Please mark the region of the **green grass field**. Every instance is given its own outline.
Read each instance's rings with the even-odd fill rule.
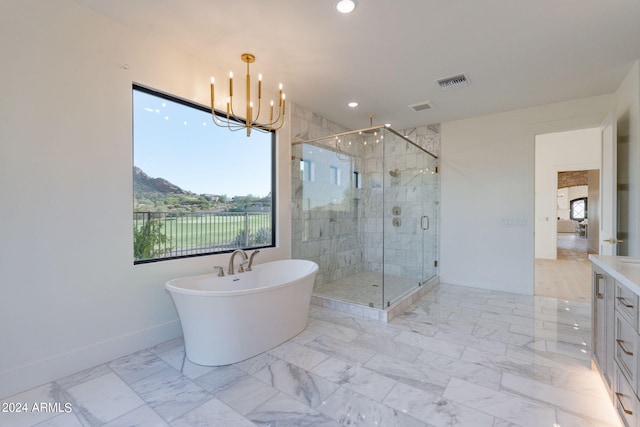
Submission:
[[[140,229],[144,223],[150,219],[159,221],[162,226],[160,231],[170,239],[164,248],[158,246],[157,249],[166,250],[165,254],[159,257],[186,255],[207,250],[224,250],[231,247],[242,247],[263,246],[271,243],[271,213],[233,213],[221,214],[193,214],[189,213],[173,214],[160,214],[154,213],[150,215],[139,213],[134,214],[134,227]],[[249,229],[248,241],[244,230]]]

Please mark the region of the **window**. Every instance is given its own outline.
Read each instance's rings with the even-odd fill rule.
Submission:
[[[300,164],[301,180],[304,181],[313,181],[314,179],[314,170],[313,165],[311,161],[302,159],[301,161],[300,159]]]
[[[570,219],[577,221],[581,221],[587,218],[587,198],[578,198],[580,199],[575,199],[570,202]]]
[[[226,252],[239,248],[243,249],[273,247],[275,240],[274,202],[275,174],[275,133],[254,130],[249,138],[244,131],[234,132],[212,124],[211,109],[139,86],[133,85],[133,92],[133,211],[134,263],[146,262]]]
[[[341,170],[336,166],[330,166],[330,174],[331,184],[336,186],[340,186],[341,184]]]

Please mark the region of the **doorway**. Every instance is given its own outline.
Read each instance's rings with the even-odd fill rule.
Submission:
[[[598,238],[600,179],[599,172],[601,161],[601,132],[600,127],[537,135],[535,136],[535,295],[553,297],[568,300],[590,302],[590,265],[587,253],[598,253]]]

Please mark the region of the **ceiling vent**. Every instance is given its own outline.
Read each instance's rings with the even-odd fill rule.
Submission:
[[[433,108],[432,102],[428,101],[424,101],[422,102],[410,105],[408,106],[411,108],[416,112],[418,112],[428,110]]]
[[[444,90],[448,90],[460,88],[466,86],[470,83],[465,73],[437,80],[438,85]]]

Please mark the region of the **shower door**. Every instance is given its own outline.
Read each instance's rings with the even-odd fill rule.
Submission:
[[[437,173],[437,159],[428,156],[424,161],[427,169],[427,173],[423,174],[423,193],[421,197],[423,201],[422,205],[423,213],[421,224],[423,249],[422,253],[423,257],[423,272],[422,281],[423,283],[436,276],[438,269],[437,261],[438,253],[438,229],[439,219],[438,215],[439,211],[439,176]]]
[[[437,232],[438,192],[436,168],[436,159],[424,150],[392,131],[386,131],[384,141],[384,189],[383,262],[384,279],[383,288],[383,307],[387,307],[422,284],[436,273],[435,259],[437,251]]]

